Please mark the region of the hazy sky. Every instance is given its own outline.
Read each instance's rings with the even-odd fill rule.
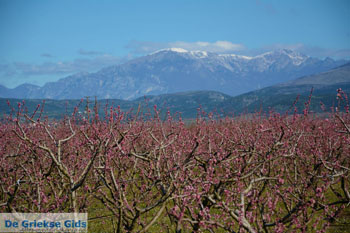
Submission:
[[[81,71],[96,71],[102,67],[120,63],[134,57],[143,55],[165,47],[179,47],[191,50],[207,50],[219,53],[233,53],[251,55],[278,48],[290,48],[317,57],[350,58],[350,0],[239,0],[195,0],[158,0],[134,0],[112,1],[94,0],[0,0],[0,84],[10,87],[26,82],[42,85],[44,83]]]

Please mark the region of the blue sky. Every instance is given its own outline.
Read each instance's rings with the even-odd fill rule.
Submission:
[[[280,48],[290,48],[311,56],[322,58],[329,56],[337,59],[350,58],[350,0],[240,0],[172,0],[149,0],[145,1],[127,0],[122,1],[92,0],[0,0],[0,84],[11,88],[25,82],[40,85],[82,71],[93,72],[103,67],[124,62],[129,59],[168,47],[180,47],[190,50],[206,50],[219,53],[231,53],[253,55]]]

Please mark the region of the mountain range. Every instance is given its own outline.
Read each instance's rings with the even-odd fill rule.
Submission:
[[[131,100],[148,95],[156,95],[180,92],[209,90],[223,93],[227,95],[234,96],[280,83],[290,81],[303,76],[324,72],[344,64],[345,60],[336,61],[330,58],[322,59],[310,57],[294,51],[285,49],[268,52],[257,56],[251,57],[232,54],[219,54],[202,51],[189,51],[177,48],[171,48],[162,50],[134,59],[122,64],[104,68],[94,73],[79,73],[61,79],[56,82],[50,82],[41,87],[30,84],[24,84],[12,89],[0,85],[0,97],[6,98],[33,99],[80,99],[86,96],[95,96],[99,99],[118,99]]]
[[[283,113],[288,110],[294,111],[294,106],[301,113],[313,89],[311,101],[310,110],[316,112],[322,112],[321,103],[325,105],[325,110],[329,111],[340,104],[343,110],[344,105],[348,104],[344,99],[340,100],[336,98],[338,89],[340,88],[349,95],[350,91],[350,63],[348,63],[327,71],[302,77],[296,79],[243,94],[234,97],[220,92],[212,91],[191,91],[157,95],[149,95],[132,100],[110,99],[98,100],[99,108],[102,116],[105,105],[117,107],[118,105],[123,111],[136,110],[141,105],[141,111],[145,113],[152,110],[154,105],[164,114],[169,110],[172,114],[179,112],[183,118],[196,118],[199,108],[207,113],[212,111],[221,116],[232,116],[232,114],[251,113],[259,111],[266,112],[272,110]],[[79,111],[83,113],[86,106],[86,102],[79,104],[80,100],[55,100],[49,99],[45,101],[44,114],[52,118],[59,118],[72,112],[75,106],[80,106]],[[25,101],[29,113],[33,112],[37,105],[42,103],[43,100],[33,99],[27,99]],[[0,114],[11,114],[11,108],[7,106],[7,99],[0,98]],[[21,99],[8,99],[16,112],[16,103],[22,101]],[[298,97],[298,102],[293,106],[294,102]]]

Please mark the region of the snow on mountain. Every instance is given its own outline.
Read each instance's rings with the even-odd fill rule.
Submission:
[[[154,54],[165,51],[168,51],[182,53],[187,53],[188,51],[184,49],[180,48],[165,48],[167,49],[162,49],[154,52],[152,53],[151,54],[151,55]]]
[[[282,49],[251,57],[232,54],[220,54],[204,51],[190,51],[180,48],[169,48],[160,50],[145,56],[134,59],[119,65],[104,68],[95,73],[83,73],[67,77],[56,82],[48,83],[40,88],[21,94],[29,98],[76,99],[86,96],[96,96],[101,99],[106,98],[132,99],[146,95],[154,95],[178,92],[200,90],[208,90],[219,91],[231,95],[235,95],[294,79],[303,76],[326,71],[346,63],[346,61],[335,61],[331,59],[319,60],[291,50]]]
[[[245,56],[241,55],[231,54],[220,54],[217,56],[226,57],[230,57],[236,59],[243,59],[250,60],[254,58],[254,57]]]
[[[238,66],[242,65],[236,63],[251,63],[257,71],[262,72],[268,69],[271,65],[275,64],[279,64],[280,68],[284,67],[291,63],[294,65],[298,66],[305,62],[309,57],[295,51],[284,49],[277,50],[269,52],[253,57],[246,56],[233,54],[217,54],[204,51],[188,51],[183,49],[175,48],[171,48],[167,49],[159,50],[149,55],[155,55],[164,52],[181,53],[177,55],[180,55],[189,58],[197,58],[204,59],[204,62],[213,63],[220,63],[229,70],[233,71],[234,65]],[[253,67],[249,67],[250,70]]]
[[[271,63],[277,62],[277,58],[286,60],[286,59],[293,63],[293,64],[298,66],[308,59],[309,57],[303,54],[299,53],[298,52],[286,49],[280,49],[282,50],[277,50],[265,53],[261,55],[256,56],[255,58],[257,59],[261,58]]]

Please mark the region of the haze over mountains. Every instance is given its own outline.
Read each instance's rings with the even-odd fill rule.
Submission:
[[[95,96],[99,99],[120,99],[129,100],[148,95],[155,95],[189,91],[208,90],[221,92],[228,95],[234,96],[265,87],[293,80],[303,76],[324,72],[344,64],[345,60],[336,61],[330,58],[322,59],[310,57],[300,53],[286,49],[273,51],[254,57],[250,57],[231,54],[219,54],[202,51],[188,51],[176,48],[171,48],[158,51],[149,55],[137,58],[120,65],[111,66],[94,73],[80,73],[61,79],[56,82],[50,82],[41,87],[29,84],[23,84],[13,89],[9,89],[0,85],[0,97],[9,98],[20,98],[32,99],[36,98],[47,99],[80,99],[86,96]]]

